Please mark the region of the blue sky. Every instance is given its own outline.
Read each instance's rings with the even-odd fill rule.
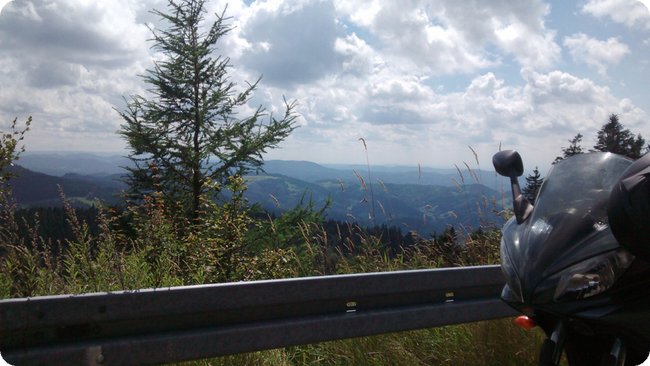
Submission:
[[[650,12],[639,0],[531,1],[507,0],[481,1],[418,1],[275,0],[263,1],[208,1],[208,21],[228,3],[228,14],[236,28],[222,40],[219,51],[232,59],[232,79],[240,84],[264,76],[250,108],[262,105],[272,112],[282,113],[282,97],[299,102],[300,128],[266,158],[316,161],[323,163],[365,163],[365,152],[359,138],[367,141],[370,164],[447,167],[475,160],[469,146],[475,150],[483,167],[489,167],[491,156],[500,146],[521,151],[528,170],[537,165],[543,172],[577,132],[584,134],[584,147],[593,147],[595,134],[611,113],[619,114],[622,124],[650,140],[650,99],[646,88],[650,83]],[[103,1],[71,0],[15,0],[0,2],[0,114],[0,129],[6,129],[13,118],[34,117],[33,128],[26,141],[28,150],[124,152],[124,144],[115,133],[121,122],[116,110],[124,109],[123,97],[146,92],[140,77],[159,55],[151,54],[147,25],[163,27],[147,10],[165,7],[165,0],[125,0]]]

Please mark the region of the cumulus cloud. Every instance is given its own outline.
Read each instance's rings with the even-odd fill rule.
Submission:
[[[551,155],[557,153],[564,142],[579,132],[586,136],[593,136],[611,113],[619,114],[627,127],[637,131],[648,117],[646,113],[628,99],[616,96],[608,87],[600,85],[587,78],[580,78],[562,71],[539,72],[532,69],[522,69],[520,76],[524,84],[517,86],[511,85],[494,73],[488,72],[476,76],[458,92],[441,93],[428,84],[427,80],[403,76],[387,68],[368,76],[366,88],[359,88],[353,78],[323,79],[316,83],[299,87],[297,93],[306,97],[301,100],[300,110],[307,127],[295,131],[293,141],[286,146],[291,153],[292,144],[309,152],[303,158],[317,159],[326,155],[331,159],[350,159],[359,148],[353,143],[363,136],[369,143],[373,158],[386,162],[413,161],[419,155],[418,162],[441,164],[451,156],[463,156],[467,145],[473,146],[483,157],[492,155],[501,141],[506,146],[526,151],[530,159],[541,166],[550,163]]]
[[[334,50],[341,55],[342,59],[341,66],[341,73],[348,74],[358,77],[362,77],[376,70],[382,66],[383,60],[379,54],[363,40],[354,33],[343,38],[337,38],[335,42]]]
[[[529,70],[522,70],[522,76],[526,82],[524,92],[535,112],[527,117],[530,126],[549,124],[560,131],[575,131],[594,130],[602,124],[608,114],[615,113],[619,114],[631,124],[637,124],[641,122],[644,112],[632,104],[628,99],[616,97],[608,87],[598,85],[591,80],[584,78],[579,78],[565,72],[555,71],[546,74],[542,74]]]
[[[414,163],[412,156],[426,154],[418,163],[438,164],[471,145],[485,156],[490,156],[500,141],[511,146],[532,146],[540,151],[557,153],[562,143],[579,131],[586,136],[596,131],[610,113],[619,113],[627,127],[639,126],[648,115],[632,101],[589,79],[559,70],[561,49],[550,26],[551,7],[540,0],[525,3],[512,0],[477,1],[435,0],[386,1],[302,0],[267,0],[263,1],[211,0],[205,18],[209,22],[227,6],[233,30],[220,41],[216,53],[232,58],[231,79],[239,84],[264,76],[250,106],[264,105],[273,113],[283,113],[283,97],[299,100],[300,127],[282,145],[272,156],[290,159],[349,161],[352,152],[359,151],[358,137],[366,137],[374,159],[390,163]],[[123,96],[145,93],[140,75],[152,66],[149,38],[145,23],[159,29],[163,24],[147,10],[165,7],[165,0],[91,2],[83,0],[13,0],[0,14],[0,119],[10,121],[16,116],[34,115],[34,127],[30,136],[38,147],[119,150],[123,144],[114,133],[121,122],[113,107],[121,108]],[[632,51],[623,38],[596,39],[578,32],[561,40],[576,63],[584,63],[603,74]],[[582,10],[600,17],[597,2],[602,7],[613,1],[588,1]]]
[[[142,73],[149,57],[147,40],[149,33],[145,25],[134,21],[138,16],[147,11],[146,4],[119,0],[108,2],[90,2],[78,0],[14,0],[6,5],[0,14],[0,82],[3,86],[3,91],[0,95],[0,114],[5,120],[19,115],[34,115],[33,139],[44,139],[55,134],[87,133],[89,137],[97,134],[114,133],[121,121],[112,107],[122,105],[122,96],[141,91],[137,75]],[[87,144],[91,143],[86,139],[75,144]]]
[[[475,77],[462,91],[450,93],[437,93],[421,79],[407,78],[388,72],[374,74],[364,89],[355,88],[338,80],[324,82],[312,88],[327,89],[328,93],[317,93],[310,89],[301,90],[302,95],[313,95],[301,110],[311,129],[327,134],[345,129],[363,135],[372,134],[383,140],[407,142],[415,136],[420,137],[430,135],[447,140],[474,143],[493,141],[494,136],[520,130],[521,134],[565,137],[580,131],[595,131],[610,113],[619,113],[627,123],[639,124],[646,114],[627,99],[616,97],[608,87],[600,86],[587,78],[579,78],[568,73],[559,71],[542,73],[523,68],[521,75],[525,85],[514,87],[490,72]],[[381,126],[382,134],[376,134],[371,131]]]
[[[589,0],[582,6],[582,11],[599,18],[608,17],[614,21],[625,25],[631,28],[646,29],[650,29],[650,12],[648,8],[638,0]]]
[[[121,1],[109,2],[88,2],[69,0],[56,1],[48,0],[14,0],[3,9],[0,22],[0,46],[3,50],[19,52],[26,46],[32,51],[42,54],[56,55],[66,61],[109,67],[128,63],[134,52],[140,52],[148,33],[146,28],[133,22],[135,15],[133,6],[128,6],[128,2]]]
[[[246,21],[241,24],[241,36],[249,42],[250,46],[243,54],[240,61],[243,65],[263,74],[265,82],[277,85],[289,85],[310,82],[326,75],[336,69],[338,62],[338,55],[335,51],[335,46],[338,36],[343,34],[335,21],[334,10],[332,3],[317,1],[298,4],[294,2],[284,2],[277,4],[271,2],[253,6],[252,12]]]
[[[551,8],[539,1],[524,4],[506,0],[490,2],[489,7],[480,2],[462,2],[442,0],[433,2],[417,1],[380,3],[376,0],[369,4],[337,0],[335,5],[341,16],[357,26],[367,29],[381,42],[380,46],[403,62],[410,63],[427,73],[441,74],[468,73],[497,65],[502,61],[501,57],[489,51],[490,47],[496,47],[514,58],[523,66],[545,69],[550,67],[559,59],[560,49],[554,40],[555,32],[546,28],[544,20]]]
[[[597,70],[600,74],[605,75],[608,65],[618,64],[624,56],[630,52],[629,47],[617,38],[611,37],[605,41],[601,41],[590,37],[583,33],[577,33],[565,38],[563,45],[568,48],[574,61],[578,63],[583,63]]]

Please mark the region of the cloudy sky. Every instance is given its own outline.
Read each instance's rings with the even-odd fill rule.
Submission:
[[[611,113],[619,114],[622,124],[650,140],[650,13],[641,1],[629,0],[533,1],[381,0],[358,1],[338,0],[277,0],[261,1],[222,0],[208,2],[208,22],[228,3],[227,14],[236,28],[219,44],[219,52],[232,58],[232,78],[240,84],[264,76],[252,103],[281,113],[283,96],[299,102],[300,128],[267,158],[309,160],[324,163],[364,163],[366,158],[360,138],[366,139],[370,163],[448,167],[455,163],[475,161],[469,145],[477,152],[482,165],[489,167],[491,155],[501,147],[521,151],[527,166],[545,168],[576,133],[585,135],[584,146],[593,146],[596,132]],[[115,109],[124,109],[123,97],[144,93],[146,87],[138,76],[153,65],[147,25],[164,27],[148,10],[165,8],[166,0],[5,0],[0,15],[0,128],[5,129],[16,116],[21,120],[32,114],[35,122],[27,140],[27,150],[124,152],[125,145],[116,134],[121,121]]]

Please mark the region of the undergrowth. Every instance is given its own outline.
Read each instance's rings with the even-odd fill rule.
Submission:
[[[410,245],[397,249],[387,249],[386,238],[352,224],[345,224],[332,228],[325,228],[323,221],[325,207],[318,209],[310,202],[304,203],[276,218],[262,216],[243,199],[246,186],[243,177],[234,176],[224,188],[232,193],[227,201],[217,203],[209,197],[203,197],[201,218],[192,222],[177,220],[175,203],[166,201],[155,191],[142,201],[123,209],[107,208],[98,203],[98,233],[93,234],[62,193],[67,220],[72,236],[64,242],[38,236],[39,218],[19,220],[15,216],[16,206],[2,170],[18,157],[16,140],[23,135],[19,132],[13,135],[5,135],[0,155],[0,298],[113,291],[222,282],[348,273],[491,264],[498,263],[499,231],[487,226],[479,230],[451,229],[439,237],[423,238],[413,232]],[[452,364],[481,365],[518,365],[534,363],[542,334],[521,331],[505,319],[344,340],[237,355],[188,363],[199,365],[426,365]]]

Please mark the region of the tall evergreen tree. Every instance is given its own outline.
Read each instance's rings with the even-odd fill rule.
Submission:
[[[645,141],[640,134],[635,137],[633,133],[628,129],[624,129],[616,114],[611,114],[607,123],[603,125],[597,134],[597,142],[594,147],[594,151],[610,152],[627,156],[633,159],[637,159],[643,155],[645,146]]]
[[[583,136],[582,134],[578,133],[573,139],[569,140],[570,146],[562,149],[563,156],[557,156],[552,164],[554,164],[571,156],[580,154],[585,153],[581,145],[580,146]]]
[[[532,173],[526,177],[526,186],[522,190],[522,194],[530,201],[528,202],[534,203],[538,192],[544,180],[541,176],[539,172],[538,167],[535,167]]]
[[[276,119],[260,106],[248,117],[239,117],[237,111],[249,101],[260,79],[238,92],[235,84],[228,78],[229,58],[214,55],[219,40],[231,30],[223,13],[217,15],[217,19],[208,29],[202,26],[205,13],[204,0],[168,0],[168,13],[156,10],[152,11],[168,24],[168,29],[152,30],[154,48],[164,56],[142,77],[149,86],[149,96],[132,96],[125,111],[119,113],[125,121],[119,132],[127,142],[135,168],[129,168],[129,179],[132,197],[138,198],[156,188],[168,199],[181,205],[184,217],[196,218],[200,215],[200,196],[216,192],[211,191],[215,184],[225,185],[229,177],[260,167],[263,162],[262,154],[278,145],[295,127],[294,103],[285,103],[286,109],[282,119]]]

